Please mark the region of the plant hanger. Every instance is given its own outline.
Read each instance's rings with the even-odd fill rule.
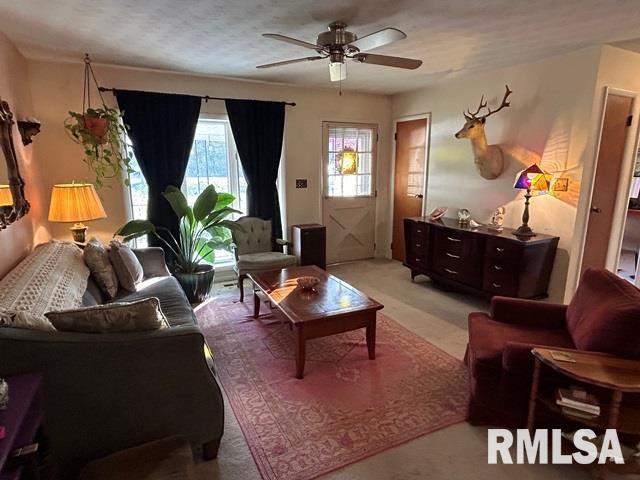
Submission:
[[[84,150],[84,156],[83,160],[95,175],[95,184],[98,188],[102,186],[105,178],[114,178],[122,181],[128,185],[128,174],[132,171],[130,165],[132,154],[125,143],[126,129],[122,121],[122,114],[118,109],[109,107],[105,102],[92,66],[90,57],[87,52],[84,57],[82,112],[69,112],[69,116],[65,121],[65,127],[71,139],[75,142],[81,144]],[[91,94],[92,82],[98,92],[101,105],[94,108],[91,104]]]

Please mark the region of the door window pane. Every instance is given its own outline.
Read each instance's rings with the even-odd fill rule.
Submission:
[[[344,197],[369,196],[373,194],[372,175],[375,132],[374,128],[359,128],[355,126],[345,126],[331,123],[328,127],[328,136],[325,147],[326,188],[324,193],[329,197]],[[344,148],[355,150],[358,156],[357,172],[353,174],[342,174],[340,170],[339,159]]]

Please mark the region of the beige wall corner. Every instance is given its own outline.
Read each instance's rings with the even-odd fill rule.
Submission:
[[[29,253],[34,244],[46,241],[50,238],[46,220],[48,203],[47,193],[42,182],[42,158],[34,149],[38,143],[39,137],[34,138],[34,143],[28,146],[23,146],[17,126],[13,127],[13,139],[20,170],[25,182],[26,199],[31,203],[31,211],[24,217],[4,230],[0,231],[0,278]],[[14,120],[30,116],[37,116],[29,87],[29,74],[27,62],[12,43],[0,32],[0,98],[8,102],[14,115]]]

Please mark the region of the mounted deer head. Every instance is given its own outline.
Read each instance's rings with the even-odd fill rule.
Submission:
[[[465,123],[461,129],[455,135],[456,138],[469,138],[472,144],[472,149],[474,154],[475,164],[481,176],[487,179],[495,179],[501,174],[504,168],[504,161],[503,154],[499,146],[487,144],[484,127],[488,117],[506,107],[510,106],[508,99],[512,92],[506,84],[505,86],[506,90],[502,101],[499,107],[494,110],[488,107],[483,94],[477,109],[473,114],[470,110],[463,112]],[[487,114],[480,115],[481,110],[487,108]]]

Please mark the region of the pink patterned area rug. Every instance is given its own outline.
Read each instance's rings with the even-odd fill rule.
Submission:
[[[304,380],[295,379],[295,337],[288,325],[282,322],[276,310],[255,321],[252,317],[252,304],[234,302],[235,296],[226,295],[197,310],[198,320],[214,353],[218,377],[228,397],[262,477],[269,480],[307,480],[355,462],[423,435],[462,421],[466,418],[468,377],[462,363],[382,314],[378,316],[376,360],[368,360],[364,330],[308,341]],[[262,312],[270,311],[263,303]]]

